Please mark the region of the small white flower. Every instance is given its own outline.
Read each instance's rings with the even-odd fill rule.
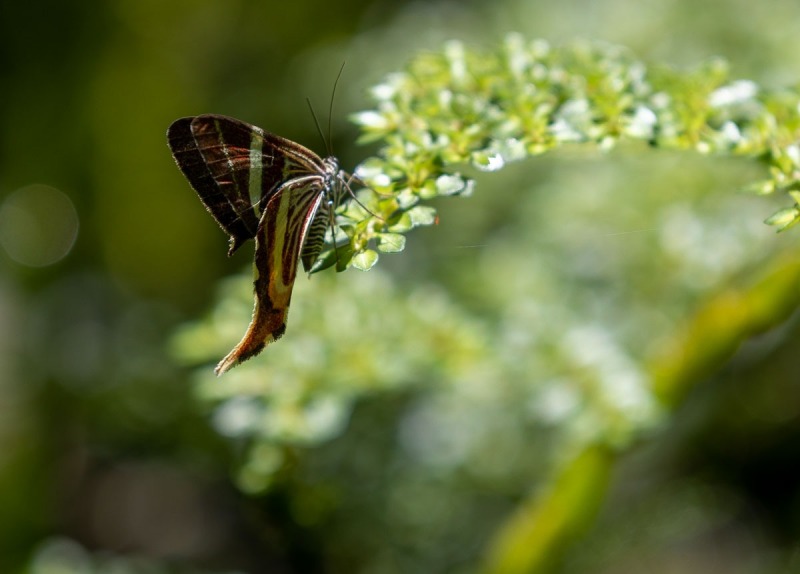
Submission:
[[[654,111],[644,106],[638,106],[629,121],[626,131],[631,137],[644,138],[652,137],[654,128],[658,119]]]
[[[380,129],[386,129],[389,125],[389,120],[382,114],[378,112],[370,110],[370,111],[359,112],[353,115],[353,120],[357,123],[367,128]]]
[[[709,97],[709,104],[713,107],[722,107],[736,104],[751,100],[758,92],[758,86],[754,82],[747,80],[740,80],[728,85],[717,89]]]

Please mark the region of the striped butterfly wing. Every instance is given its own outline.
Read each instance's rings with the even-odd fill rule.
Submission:
[[[167,133],[168,143],[177,164],[208,210],[222,228],[230,237],[229,256],[245,241],[253,237],[259,224],[249,194],[245,190],[234,187],[220,188],[215,179],[212,170],[207,164],[199,145],[192,132],[192,121],[196,118],[188,117],[174,121]]]
[[[325,244],[325,236],[328,229],[332,228],[333,208],[338,202],[333,202],[329,204],[323,199],[316,214],[310,222],[308,228],[305,239],[302,244],[302,249],[300,255],[301,261],[305,272],[310,273]]]
[[[176,162],[208,210],[230,237],[229,256],[248,239],[255,238],[255,305],[252,319],[242,340],[215,368],[218,375],[260,352],[265,346],[283,336],[299,258],[307,271],[311,269],[324,244],[326,227],[332,223],[333,211],[340,200],[345,183],[335,158],[323,159],[301,145],[241,121],[224,116],[208,114],[176,120],[168,130],[168,141]]]
[[[212,114],[177,119],[170,127],[166,136],[176,162],[208,210],[230,237],[229,256],[246,241],[256,235],[259,223],[258,208],[265,206],[271,196],[289,179],[323,173],[325,167],[322,160],[314,153],[301,145],[236,119]]]
[[[322,174],[302,177],[291,180],[273,192],[267,201],[255,237],[255,305],[251,322],[242,340],[216,367],[215,373],[219,375],[260,352],[265,346],[281,337],[285,331],[289,306],[300,254],[313,222],[318,221],[317,216],[325,195],[325,176]]]

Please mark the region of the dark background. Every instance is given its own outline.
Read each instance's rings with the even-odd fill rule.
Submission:
[[[272,488],[242,493],[241,469],[257,456],[240,441],[223,438],[209,422],[214,405],[170,346],[175,328],[204,316],[213,305],[219,278],[249,272],[248,249],[227,260],[225,240],[173,164],[164,140],[167,126],[178,117],[206,112],[230,114],[319,150],[323,149],[304,99],[310,97],[324,123],[336,71],[346,61],[332,118],[335,151],[349,168],[375,151],[353,145],[357,133],[346,117],[371,105],[365,91],[421,49],[436,49],[450,37],[491,48],[510,30],[558,43],[578,37],[624,44],[645,60],[685,67],[718,55],[731,61],[732,74],[772,87],[797,84],[800,6],[791,0],[759,4],[736,0],[705,2],[423,2],[93,1],[74,3],[41,0],[0,6],[0,426],[0,571],[9,572],[230,572],[474,572],[495,527],[542,478],[555,449],[593,428],[592,408],[531,420],[539,383],[558,405],[560,384],[575,374],[575,345],[618,338],[635,360],[707,295],[755,273],[778,253],[796,250],[795,230],[778,236],[760,222],[788,200],[751,197],[735,191],[763,173],[757,164],[665,153],[654,159],[642,149],[605,156],[572,152],[532,161],[480,181],[474,198],[439,201],[441,225],[411,233],[405,253],[382,257],[369,305],[398,308],[397,349],[420,338],[405,310],[410,292],[440,298],[456,326],[493,325],[467,411],[435,374],[407,376],[389,393],[379,372],[361,376],[355,413],[340,433],[291,450],[295,458]],[[675,413],[646,415],[623,459],[598,523],[567,555],[565,572],[782,572],[800,568],[800,385],[797,317],[748,345],[724,369],[708,377]],[[353,270],[320,281],[320,305],[368,277]],[[542,306],[545,322],[513,320],[520,303]],[[482,437],[474,456],[452,461],[464,435]],[[450,429],[439,442],[408,428]],[[516,347],[528,328],[537,333],[530,347]]]

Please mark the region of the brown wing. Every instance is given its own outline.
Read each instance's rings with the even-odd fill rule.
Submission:
[[[296,143],[241,121],[221,115],[208,114],[176,120],[170,127],[167,134],[169,144],[176,162],[208,210],[230,237],[229,256],[245,241],[255,236],[258,226],[257,206],[265,205],[273,193],[289,179],[320,173],[325,169],[320,158],[308,149]]]
[[[219,375],[245,360],[258,354],[265,346],[281,337],[285,331],[289,305],[297,271],[298,260],[310,226],[316,215],[324,194],[324,176],[315,175],[296,179],[275,190],[266,203],[255,238],[255,305],[251,322],[242,340],[216,367],[215,372]]]

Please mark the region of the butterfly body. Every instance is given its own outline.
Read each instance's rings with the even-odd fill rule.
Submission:
[[[174,158],[207,209],[230,238],[229,256],[249,239],[255,239],[255,305],[252,320],[242,340],[216,367],[215,372],[220,374],[260,352],[265,346],[283,335],[299,259],[308,273],[323,248],[326,230],[333,225],[333,214],[352,178],[340,169],[335,157],[322,158],[301,145],[236,119],[218,115],[206,114],[176,120],[168,129],[167,138]]]

